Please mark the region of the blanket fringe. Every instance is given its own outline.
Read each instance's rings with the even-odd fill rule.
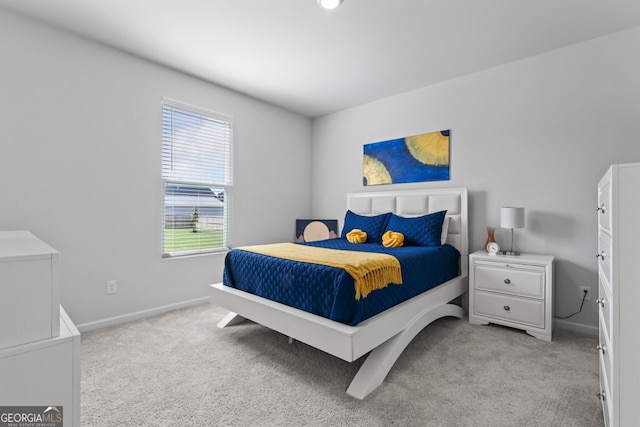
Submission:
[[[363,276],[359,277],[354,277],[355,287],[355,299],[366,298],[372,291],[385,288],[390,284],[402,285],[402,277],[400,269],[396,268],[393,266],[388,266],[386,267],[376,269],[367,273]]]

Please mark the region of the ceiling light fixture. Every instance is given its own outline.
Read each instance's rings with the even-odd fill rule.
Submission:
[[[317,0],[320,7],[321,7],[328,10],[334,9],[341,5],[343,1],[344,0]]]

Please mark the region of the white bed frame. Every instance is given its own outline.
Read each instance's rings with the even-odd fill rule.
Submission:
[[[367,353],[371,352],[345,392],[355,398],[363,399],[381,384],[404,349],[421,330],[434,321],[445,316],[464,317],[464,309],[450,302],[468,291],[468,239],[467,192],[466,188],[430,189],[400,191],[353,193],[347,194],[347,208],[358,214],[369,215],[392,212],[402,216],[417,216],[446,209],[449,222],[447,242],[460,250],[460,276],[391,308],[354,326],[346,325],[239,290],[219,284],[211,285],[210,303],[226,308],[231,311],[217,326],[221,328],[242,322],[246,318],[295,339],[349,362],[356,360]]]

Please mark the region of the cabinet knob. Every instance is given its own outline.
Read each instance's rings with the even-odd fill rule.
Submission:
[[[601,204],[601,206],[599,207],[597,207],[597,212],[599,212],[603,214],[604,214],[606,210],[605,205],[606,204]]]
[[[606,303],[605,299],[597,299],[596,302],[596,304],[601,305],[599,306],[604,307],[605,305],[605,301]]]
[[[504,278],[504,282],[505,284],[509,284],[511,283],[510,279],[506,278],[505,280]]]
[[[596,254],[596,258],[601,258],[602,262],[603,261],[605,260],[605,251],[603,250],[600,252],[602,253]]]
[[[599,345],[601,344],[597,345],[597,350],[601,351],[603,355],[606,353],[606,346],[604,345]]]
[[[597,394],[597,395],[602,401],[606,401],[606,394],[604,390]]]
[[[510,306],[506,305],[503,307],[505,311],[510,311]]]

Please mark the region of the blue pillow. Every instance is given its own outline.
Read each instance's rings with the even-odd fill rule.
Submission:
[[[447,211],[443,211],[432,213],[418,217],[407,218],[392,214],[387,226],[386,230],[403,233],[404,237],[404,246],[441,246],[441,241],[442,225]]]
[[[344,225],[342,231],[341,237],[345,239],[347,233],[354,229],[359,229],[367,233],[367,239],[366,243],[380,243],[382,240],[382,235],[389,219],[392,213],[388,213],[374,216],[367,216],[359,215],[349,210],[348,210],[345,216]]]

